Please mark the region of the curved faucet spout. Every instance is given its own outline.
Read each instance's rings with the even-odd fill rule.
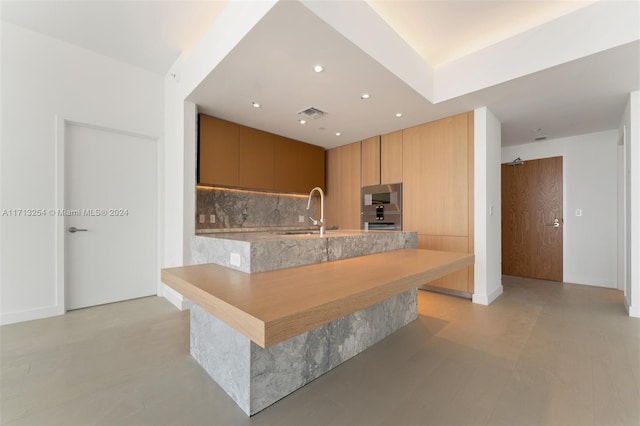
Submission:
[[[324,211],[324,194],[323,190],[319,187],[314,187],[309,194],[308,203],[306,209],[309,210],[312,197],[313,194],[316,190],[320,194],[321,208],[321,216],[320,220],[315,219],[311,217],[310,218],[314,225],[320,225],[320,236],[324,235],[325,230]]]

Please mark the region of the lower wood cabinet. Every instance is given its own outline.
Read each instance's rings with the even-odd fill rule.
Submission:
[[[423,249],[473,253],[472,237],[458,237],[418,234],[418,248]],[[473,265],[466,268],[430,282],[428,286],[468,293],[472,294],[474,290],[473,283]]]

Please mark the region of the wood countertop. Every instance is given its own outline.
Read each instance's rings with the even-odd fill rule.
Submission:
[[[382,253],[273,271],[250,274],[214,264],[206,264],[162,269],[162,281],[260,346],[265,348],[377,303],[475,263],[473,254],[414,249],[402,249]]]

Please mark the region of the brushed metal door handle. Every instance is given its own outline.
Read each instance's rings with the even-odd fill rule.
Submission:
[[[549,224],[545,224],[545,226],[552,227],[550,226],[555,227],[556,227],[556,228],[560,226],[559,221],[560,220],[556,218],[553,223]]]
[[[68,232],[72,233],[79,232],[85,232],[88,230],[86,229],[81,229],[74,227],[70,227],[68,230]]]

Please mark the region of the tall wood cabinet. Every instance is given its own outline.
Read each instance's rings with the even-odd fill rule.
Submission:
[[[360,229],[361,157],[361,143],[357,142],[326,151],[326,191],[325,214],[327,226],[337,226],[341,229]]]
[[[380,183],[385,184],[403,182],[403,131],[397,131],[391,133],[382,135],[380,138]]]
[[[321,147],[305,143],[209,116],[200,113],[199,118],[198,183],[245,188],[301,193],[307,193],[315,186],[325,189],[325,150]]]
[[[401,130],[393,133],[372,137],[362,141],[362,186],[395,183],[402,182],[403,156],[403,147],[402,142],[403,134]]]
[[[403,130],[403,226],[405,230],[418,232],[418,248],[474,253],[473,251],[473,111]],[[473,270],[471,266],[465,270],[446,276],[428,285],[473,294]]]

